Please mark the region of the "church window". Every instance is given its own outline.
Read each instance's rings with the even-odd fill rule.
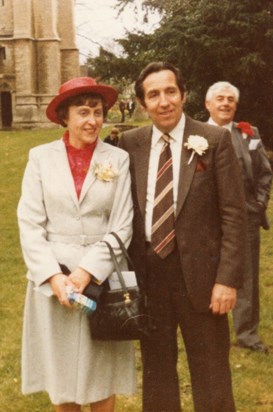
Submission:
[[[0,45],[0,60],[5,60],[6,58],[6,51],[5,47],[1,47]]]

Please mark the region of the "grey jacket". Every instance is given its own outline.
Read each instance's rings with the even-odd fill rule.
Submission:
[[[234,122],[231,131],[233,145],[241,168],[244,185],[247,211],[249,219],[250,218],[260,217],[260,224],[265,230],[269,229],[269,224],[265,212],[269,199],[272,180],[272,170],[264,147],[257,128],[252,126],[252,128],[254,135],[246,138],[237,127],[237,123]]]

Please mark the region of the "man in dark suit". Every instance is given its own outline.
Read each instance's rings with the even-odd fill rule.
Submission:
[[[242,183],[237,160],[232,146],[229,132],[191,119],[183,114],[185,87],[181,72],[169,63],[154,62],[150,64],[142,71],[135,84],[136,96],[154,124],[126,132],[120,138],[120,146],[130,153],[132,181],[135,211],[133,240],[130,246],[130,252],[137,268],[140,272],[140,281],[147,295],[149,310],[154,319],[155,326],[149,338],[142,339],[141,345],[143,366],[143,412],[181,412],[181,407],[177,369],[178,348],[177,341],[177,329],[180,328],[185,345],[191,377],[194,404],[196,412],[235,412],[229,363],[229,333],[227,313],[234,308],[236,300],[236,289],[241,286],[244,262],[245,208]],[[160,245],[156,244],[156,236],[167,221],[170,228],[169,233],[162,236]],[[157,187],[167,170],[172,172],[172,180],[167,179],[158,196]],[[170,193],[172,200],[164,214],[160,218],[157,207],[161,207]],[[166,161],[161,168],[161,158],[165,152],[172,152]],[[153,214],[158,214],[155,223]]]
[[[114,126],[111,130],[109,135],[105,137],[104,142],[114,146],[118,146],[119,138],[119,129],[115,127]]]
[[[233,312],[234,326],[238,343],[241,347],[265,353],[268,353],[268,347],[263,343],[258,335],[259,317],[259,260],[260,238],[260,226],[267,230],[270,228],[265,213],[269,199],[272,177],[271,167],[257,128],[245,122],[236,123],[233,121],[239,99],[239,90],[234,86],[228,82],[217,82],[208,89],[206,97],[206,107],[210,114],[208,123],[224,127],[231,132],[231,139],[240,165],[241,173],[243,178],[247,212],[246,260],[243,288],[238,291],[237,303]]]

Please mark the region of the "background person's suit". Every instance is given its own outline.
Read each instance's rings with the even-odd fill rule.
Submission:
[[[154,337],[148,342],[142,341],[144,372],[144,411],[160,411],[173,412],[180,411],[176,366],[177,358],[176,331],[179,323],[186,347],[192,379],[195,410],[199,412],[230,412],[235,411],[231,390],[230,374],[228,361],[229,343],[229,334],[226,316],[214,316],[209,312],[209,308],[212,289],[215,282],[236,288],[241,286],[244,262],[245,212],[243,190],[238,164],[230,139],[230,134],[225,130],[209,126],[186,117],[181,163],[175,227],[177,246],[175,252],[164,260],[158,259],[145,242],[145,230],[144,225],[147,182],[152,129],[150,126],[125,132],[121,137],[119,145],[130,153],[133,184],[133,197],[135,210],[133,240],[130,246],[130,251],[136,266],[140,270],[152,314],[160,313],[162,323],[158,324]],[[191,153],[184,145],[190,135],[198,135],[208,139],[209,147],[203,156],[194,156],[192,162],[188,164]],[[162,362],[157,366],[150,355],[154,352],[161,352]],[[165,357],[170,364],[164,363]]]
[[[244,188],[247,212],[246,263],[243,288],[238,291],[238,297],[236,306],[233,313],[234,326],[238,343],[244,346],[250,347],[260,342],[258,334],[259,316],[259,272],[260,226],[267,230],[269,229],[269,224],[265,212],[269,199],[272,177],[272,173],[270,164],[263,145],[257,128],[251,127],[255,135],[249,136],[243,135],[237,127],[237,124],[233,122],[231,131],[232,141],[240,166],[244,184]]]

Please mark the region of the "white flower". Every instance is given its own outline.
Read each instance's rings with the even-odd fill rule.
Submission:
[[[185,143],[185,145],[189,150],[193,150],[192,151],[188,164],[190,164],[193,158],[195,153],[200,156],[202,156],[208,148],[209,147],[208,142],[204,137],[197,135],[190,135],[188,139],[188,142]]]
[[[118,176],[118,171],[115,169],[113,167],[110,161],[102,163],[97,163],[94,165],[94,169],[93,171],[96,178],[101,181],[109,182],[113,180],[114,178]]]

